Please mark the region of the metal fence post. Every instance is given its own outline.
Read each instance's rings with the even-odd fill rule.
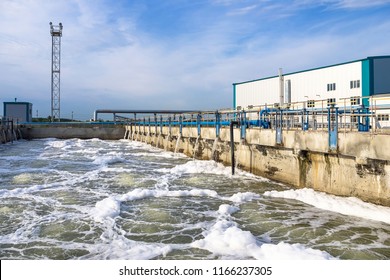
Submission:
[[[198,136],[202,135],[201,134],[201,115],[202,114],[198,113],[197,118],[197,128]]]
[[[276,117],[275,122],[275,126],[276,136],[275,134],[276,140],[276,144],[277,144],[281,145],[282,143],[282,110],[279,109],[276,113],[275,117]]]
[[[309,127],[308,118],[308,110],[307,112],[306,108],[304,108],[302,114],[302,129],[303,131],[307,131]]]
[[[221,115],[217,110],[215,114],[216,118],[216,137],[219,138],[220,134],[220,128],[221,124],[220,123]]]
[[[160,136],[163,132],[163,118],[161,114],[160,117]]]
[[[336,151],[338,147],[338,108],[335,108],[333,104],[332,107],[328,107],[328,126],[329,142],[329,150],[334,151]]]
[[[169,131],[169,135],[171,135],[171,116],[169,116],[168,119]]]
[[[181,114],[179,117],[179,132],[181,136],[182,134],[183,122],[183,118]]]
[[[241,131],[240,135],[241,139],[245,139],[246,135],[246,128],[247,124],[246,117],[246,112],[243,110],[240,114],[240,133]]]
[[[157,135],[157,115],[158,114],[154,113],[154,119],[155,131],[155,135]]]

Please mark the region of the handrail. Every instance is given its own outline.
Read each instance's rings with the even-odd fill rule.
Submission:
[[[230,125],[231,121],[243,119],[241,126],[252,127],[256,127],[262,129],[273,129],[280,127],[285,130],[322,130],[329,131],[329,117],[334,122],[336,107],[338,111],[337,116],[338,120],[336,128],[353,131],[366,132],[378,132],[378,130],[385,131],[381,125],[386,114],[390,115],[390,96],[360,97],[353,96],[349,98],[339,98],[339,102],[327,102],[327,99],[316,100],[312,103],[308,104],[310,100],[302,102],[292,102],[281,107],[275,106],[278,104],[250,106],[250,108],[237,110],[233,109],[225,109],[212,111],[190,110],[118,110],[100,109],[95,111],[95,120],[98,113],[112,113],[114,116],[114,123],[116,114],[133,114],[133,117],[129,117],[117,116],[121,121],[129,124],[140,125],[154,125],[158,126],[162,129],[163,126],[198,127],[198,135],[202,126],[206,127],[216,127],[217,135],[220,129]],[[390,127],[390,122],[386,125]],[[244,129],[241,133],[245,133]]]

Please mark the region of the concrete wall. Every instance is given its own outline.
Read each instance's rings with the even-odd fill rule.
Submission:
[[[0,144],[6,144],[4,143],[15,141],[21,138],[21,134],[19,129],[16,127],[13,129],[9,127],[5,126],[0,126]]]
[[[51,124],[45,125],[25,125],[20,128],[22,134],[24,139],[49,138],[57,138],[61,139],[78,138],[83,139],[98,138],[104,140],[117,140],[123,138],[125,131],[124,126],[116,125],[83,124],[59,124],[61,123],[55,125]]]
[[[390,145],[389,136],[352,132],[339,134],[339,149],[335,153],[328,150],[328,133],[321,131],[283,131],[283,145],[276,145],[275,130],[263,130],[256,128],[247,129],[245,140],[241,140],[239,130],[235,128],[234,135],[234,148],[238,167],[258,175],[291,185],[300,188],[306,187],[332,194],[342,196],[354,196],[366,201],[387,206],[390,206]],[[169,127],[164,127],[160,135],[160,127],[156,135],[154,126],[150,128],[127,126],[125,137],[132,140],[141,141],[166,150],[179,152],[198,159],[212,159],[231,166],[230,139],[229,128],[221,128],[220,137],[216,138],[215,128],[202,128],[200,137],[198,137],[196,128],[184,127],[181,136],[177,127],[172,127],[169,135]]]

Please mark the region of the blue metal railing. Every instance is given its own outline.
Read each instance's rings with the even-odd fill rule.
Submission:
[[[323,130],[328,132],[329,138],[329,151],[337,150],[338,146],[338,136],[339,130],[346,127],[345,122],[338,121],[344,118],[349,118],[348,126],[352,129],[361,132],[367,132],[371,131],[370,119],[373,115],[373,111],[363,105],[350,106],[349,108],[338,108],[335,104],[331,104],[325,108],[300,108],[298,109],[265,107],[260,109],[242,110],[201,111],[197,112],[189,112],[178,114],[160,114],[159,121],[154,113],[154,120],[150,118],[146,119],[136,118],[129,120],[129,124],[133,126],[138,126],[138,131],[141,131],[140,126],[155,126],[157,135],[157,127],[160,127],[160,135],[163,131],[163,127],[167,127],[171,136],[173,127],[178,127],[181,135],[184,127],[192,127],[196,128],[198,137],[201,135],[202,127],[214,127],[216,132],[216,137],[220,137],[220,129],[228,127],[233,121],[240,132],[240,139],[246,139],[246,130],[249,128],[254,128],[275,130],[275,136],[276,144],[283,145],[283,131],[294,130],[310,131],[313,130]]]

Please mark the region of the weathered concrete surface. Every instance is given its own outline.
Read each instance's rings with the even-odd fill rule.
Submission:
[[[114,125],[83,124],[61,124],[55,125],[52,124],[48,125],[25,125],[20,128],[24,139],[50,138],[67,139],[74,138],[87,139],[96,138],[104,140],[117,140],[123,138],[125,131],[124,126]]]
[[[277,145],[275,131],[254,128],[246,130],[246,138],[241,141],[238,128],[234,130],[235,154],[238,167],[258,175],[291,185],[300,188],[306,187],[332,194],[342,196],[354,196],[366,201],[390,207],[390,136],[351,132],[339,134],[339,151],[329,151],[328,142],[328,133],[321,131],[283,131],[282,145]],[[180,136],[178,127],[169,128],[164,126],[161,134],[159,126],[156,133],[155,127],[149,128],[126,126],[126,138],[148,143],[154,146],[167,150],[179,152],[198,159],[212,159],[227,165],[231,164],[229,128],[221,128],[220,136],[217,140],[215,128],[202,128],[200,138],[197,134],[197,129],[184,127]]]
[[[13,129],[5,126],[0,126],[0,144],[6,144],[4,143],[15,141],[21,138],[20,131],[17,127]]]

